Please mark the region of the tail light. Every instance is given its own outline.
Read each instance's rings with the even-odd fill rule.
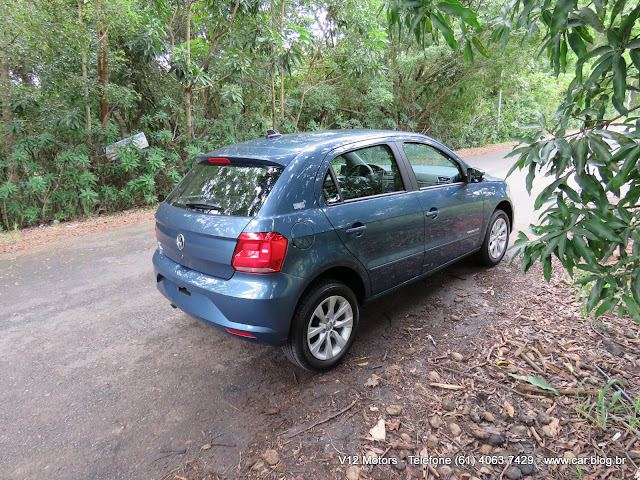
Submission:
[[[244,232],[239,236],[233,257],[232,265],[236,271],[251,273],[271,273],[280,271],[285,258],[287,246],[287,239],[283,236],[275,232],[263,233],[254,233]]]
[[[209,159],[208,157],[208,162],[212,164],[219,164],[217,165],[224,164],[229,164],[231,163],[229,159],[228,158],[214,157],[210,157]]]

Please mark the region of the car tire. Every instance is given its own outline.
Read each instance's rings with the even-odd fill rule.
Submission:
[[[506,252],[509,242],[509,238],[511,226],[507,214],[503,211],[498,209],[494,211],[488,223],[484,240],[481,248],[477,255],[477,259],[481,265],[488,266],[494,266],[500,263]]]
[[[304,369],[320,371],[331,369],[341,361],[351,346],[355,338],[359,322],[359,308],[356,296],[350,288],[341,282],[330,280],[314,285],[304,296],[299,303],[292,321],[292,326],[289,338],[283,349],[286,356],[295,364]]]

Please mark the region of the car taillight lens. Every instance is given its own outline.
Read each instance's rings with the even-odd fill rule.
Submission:
[[[286,254],[287,244],[287,239],[283,236],[275,232],[263,233],[251,233],[245,232],[240,235],[234,252],[232,265],[236,271],[251,273],[270,273],[280,271]]]

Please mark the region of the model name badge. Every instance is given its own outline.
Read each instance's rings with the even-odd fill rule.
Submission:
[[[293,208],[296,209],[296,210],[305,208],[305,201],[300,202],[296,203],[293,204]]]
[[[471,234],[479,231],[481,229],[477,228],[475,229],[473,229],[466,232],[469,234]]]

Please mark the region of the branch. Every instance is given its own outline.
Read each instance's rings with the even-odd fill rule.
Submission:
[[[217,79],[209,84],[203,86],[192,90],[192,92],[196,92],[212,86],[216,85],[233,74],[233,71]]]
[[[202,70],[206,67],[214,51],[217,46],[218,41],[229,31],[233,23],[237,13],[239,6],[240,0],[236,0],[236,2],[230,19],[226,27],[217,35],[212,39],[210,48],[201,64],[199,68]],[[195,78],[194,82],[196,82],[198,77]]]
[[[306,73],[302,88],[300,106],[294,125],[297,130],[300,117],[303,109],[304,99],[307,92],[307,86],[312,69],[319,53],[322,47],[322,43],[324,42],[324,36],[322,41],[318,42],[318,45],[311,60]]]
[[[620,114],[610,120],[606,120],[600,123],[598,123],[592,126],[587,128],[581,129],[577,132],[570,133],[563,136],[565,139],[574,137],[589,131],[604,127],[608,127],[609,126],[616,121],[624,117],[626,117],[632,112],[636,110],[640,109],[640,104],[639,104],[628,110],[626,114]]]
[[[358,395],[348,406],[322,420],[318,421],[303,429],[299,431],[292,434],[287,434],[287,438],[290,439],[307,431],[317,426],[327,422],[345,413],[352,408],[356,404],[359,399]]]

